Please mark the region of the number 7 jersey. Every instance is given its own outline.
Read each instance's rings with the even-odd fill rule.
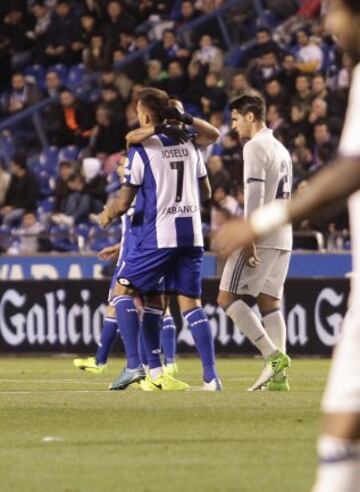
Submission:
[[[128,154],[128,162],[125,169],[124,185],[138,188],[135,213],[136,220],[135,227],[139,247],[152,249],[157,248],[169,248],[183,246],[203,247],[203,240],[200,207],[199,180],[207,177],[207,171],[201,154],[194,143],[190,141],[186,143],[177,145],[169,138],[162,135],[154,135],[141,144],[130,148]]]
[[[287,200],[291,198],[292,180],[292,161],[289,153],[282,143],[273,136],[273,131],[267,128],[263,128],[255,134],[255,136],[245,144],[243,149],[244,163],[244,186],[245,216],[248,217],[256,208],[260,208],[269,203],[275,200]],[[277,231],[261,241],[256,242],[257,247],[268,248],[291,251],[292,247],[292,229],[291,225],[285,225]]]

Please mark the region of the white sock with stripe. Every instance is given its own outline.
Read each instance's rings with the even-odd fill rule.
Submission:
[[[244,303],[241,299],[234,302],[226,309],[226,313],[229,317],[245,336],[256,346],[265,359],[277,351],[277,349],[266,332],[260,320],[251,308]]]
[[[312,492],[360,492],[360,441],[351,441],[345,440],[329,435],[324,435],[319,438],[318,446],[319,462],[316,483]]]

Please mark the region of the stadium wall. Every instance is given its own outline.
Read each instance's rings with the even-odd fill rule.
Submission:
[[[0,282],[0,353],[94,353],[100,335],[108,289],[108,280],[51,280],[39,282],[25,280]],[[337,278],[308,278],[304,279],[288,279],[286,285],[283,306],[288,328],[288,353],[297,354],[329,356],[339,336],[343,319],[345,314],[349,289],[349,280]],[[203,300],[206,312],[209,317],[218,353],[227,354],[254,354],[255,350],[239,331],[234,329],[231,322],[216,304],[219,280],[206,278],[203,282]],[[172,308],[178,329],[178,351],[184,353],[194,352],[194,346],[191,334],[179,313],[175,301]],[[115,344],[117,352],[122,350],[121,344]]]

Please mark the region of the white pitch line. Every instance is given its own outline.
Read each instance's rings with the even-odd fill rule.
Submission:
[[[0,383],[9,383],[13,382],[18,383],[43,383],[66,384],[83,384],[92,385],[107,384],[110,382],[108,381],[94,381],[72,380],[67,380],[45,379],[13,379],[9,378],[11,379],[0,379]]]
[[[20,395],[29,394],[42,394],[61,393],[112,393],[108,390],[64,390],[42,391],[37,390],[31,391],[1,391],[0,389],[0,395],[5,394],[16,394]]]

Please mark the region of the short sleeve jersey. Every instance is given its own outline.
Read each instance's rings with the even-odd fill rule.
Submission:
[[[136,231],[139,246],[143,248],[163,248],[185,246],[203,246],[203,240],[200,207],[200,198],[198,180],[207,177],[207,171],[202,156],[193,142],[176,145],[171,139],[161,135],[154,135],[139,145],[130,148],[128,155],[128,163],[125,169],[125,185],[139,188],[137,195],[135,214],[137,218],[137,227]],[[137,214],[138,209],[142,210],[142,214]]]

